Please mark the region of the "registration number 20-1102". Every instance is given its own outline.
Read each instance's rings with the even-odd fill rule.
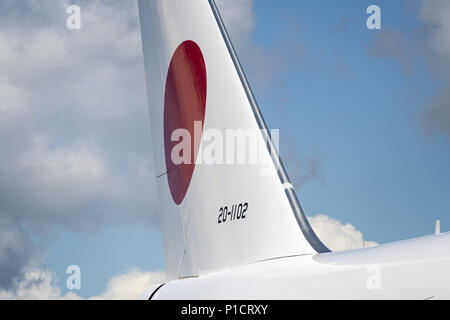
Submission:
[[[245,219],[248,208],[248,203],[246,202],[244,203],[235,204],[229,207],[227,206],[221,207],[219,210],[218,220],[218,224]]]

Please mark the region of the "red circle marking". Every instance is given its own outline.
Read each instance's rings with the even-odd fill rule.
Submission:
[[[201,141],[200,137],[194,137],[194,121],[201,121],[201,136],[205,115],[207,86],[206,69],[203,55],[200,48],[195,42],[189,40],[181,43],[175,51],[171,60],[168,71],[165,90],[164,119],[164,135],[165,157],[168,183],[173,200],[178,206],[183,200],[189,187],[195,166],[195,158]],[[171,136],[175,129],[188,129],[191,139],[191,159],[190,163],[175,164],[171,158],[172,149],[183,140],[171,142]]]

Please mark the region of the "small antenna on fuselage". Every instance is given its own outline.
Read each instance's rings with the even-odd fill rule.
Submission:
[[[436,220],[435,227],[435,234],[439,234],[441,233],[440,230],[440,220]]]

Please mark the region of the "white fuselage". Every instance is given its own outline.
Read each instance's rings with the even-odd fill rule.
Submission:
[[[237,267],[196,278],[190,278],[171,281],[164,285],[153,295],[152,299],[450,299],[450,232],[425,237],[391,243],[363,249],[322,254],[297,256],[274,259]],[[147,299],[156,288],[149,288],[146,294]]]

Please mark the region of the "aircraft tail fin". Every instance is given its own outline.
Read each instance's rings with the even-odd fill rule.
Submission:
[[[216,6],[213,0],[139,0],[139,9],[156,174],[160,202],[159,211],[167,273],[172,278],[197,276],[226,268],[279,257],[329,251],[313,232],[301,208],[292,185],[278,156],[277,148],[265,124]]]

